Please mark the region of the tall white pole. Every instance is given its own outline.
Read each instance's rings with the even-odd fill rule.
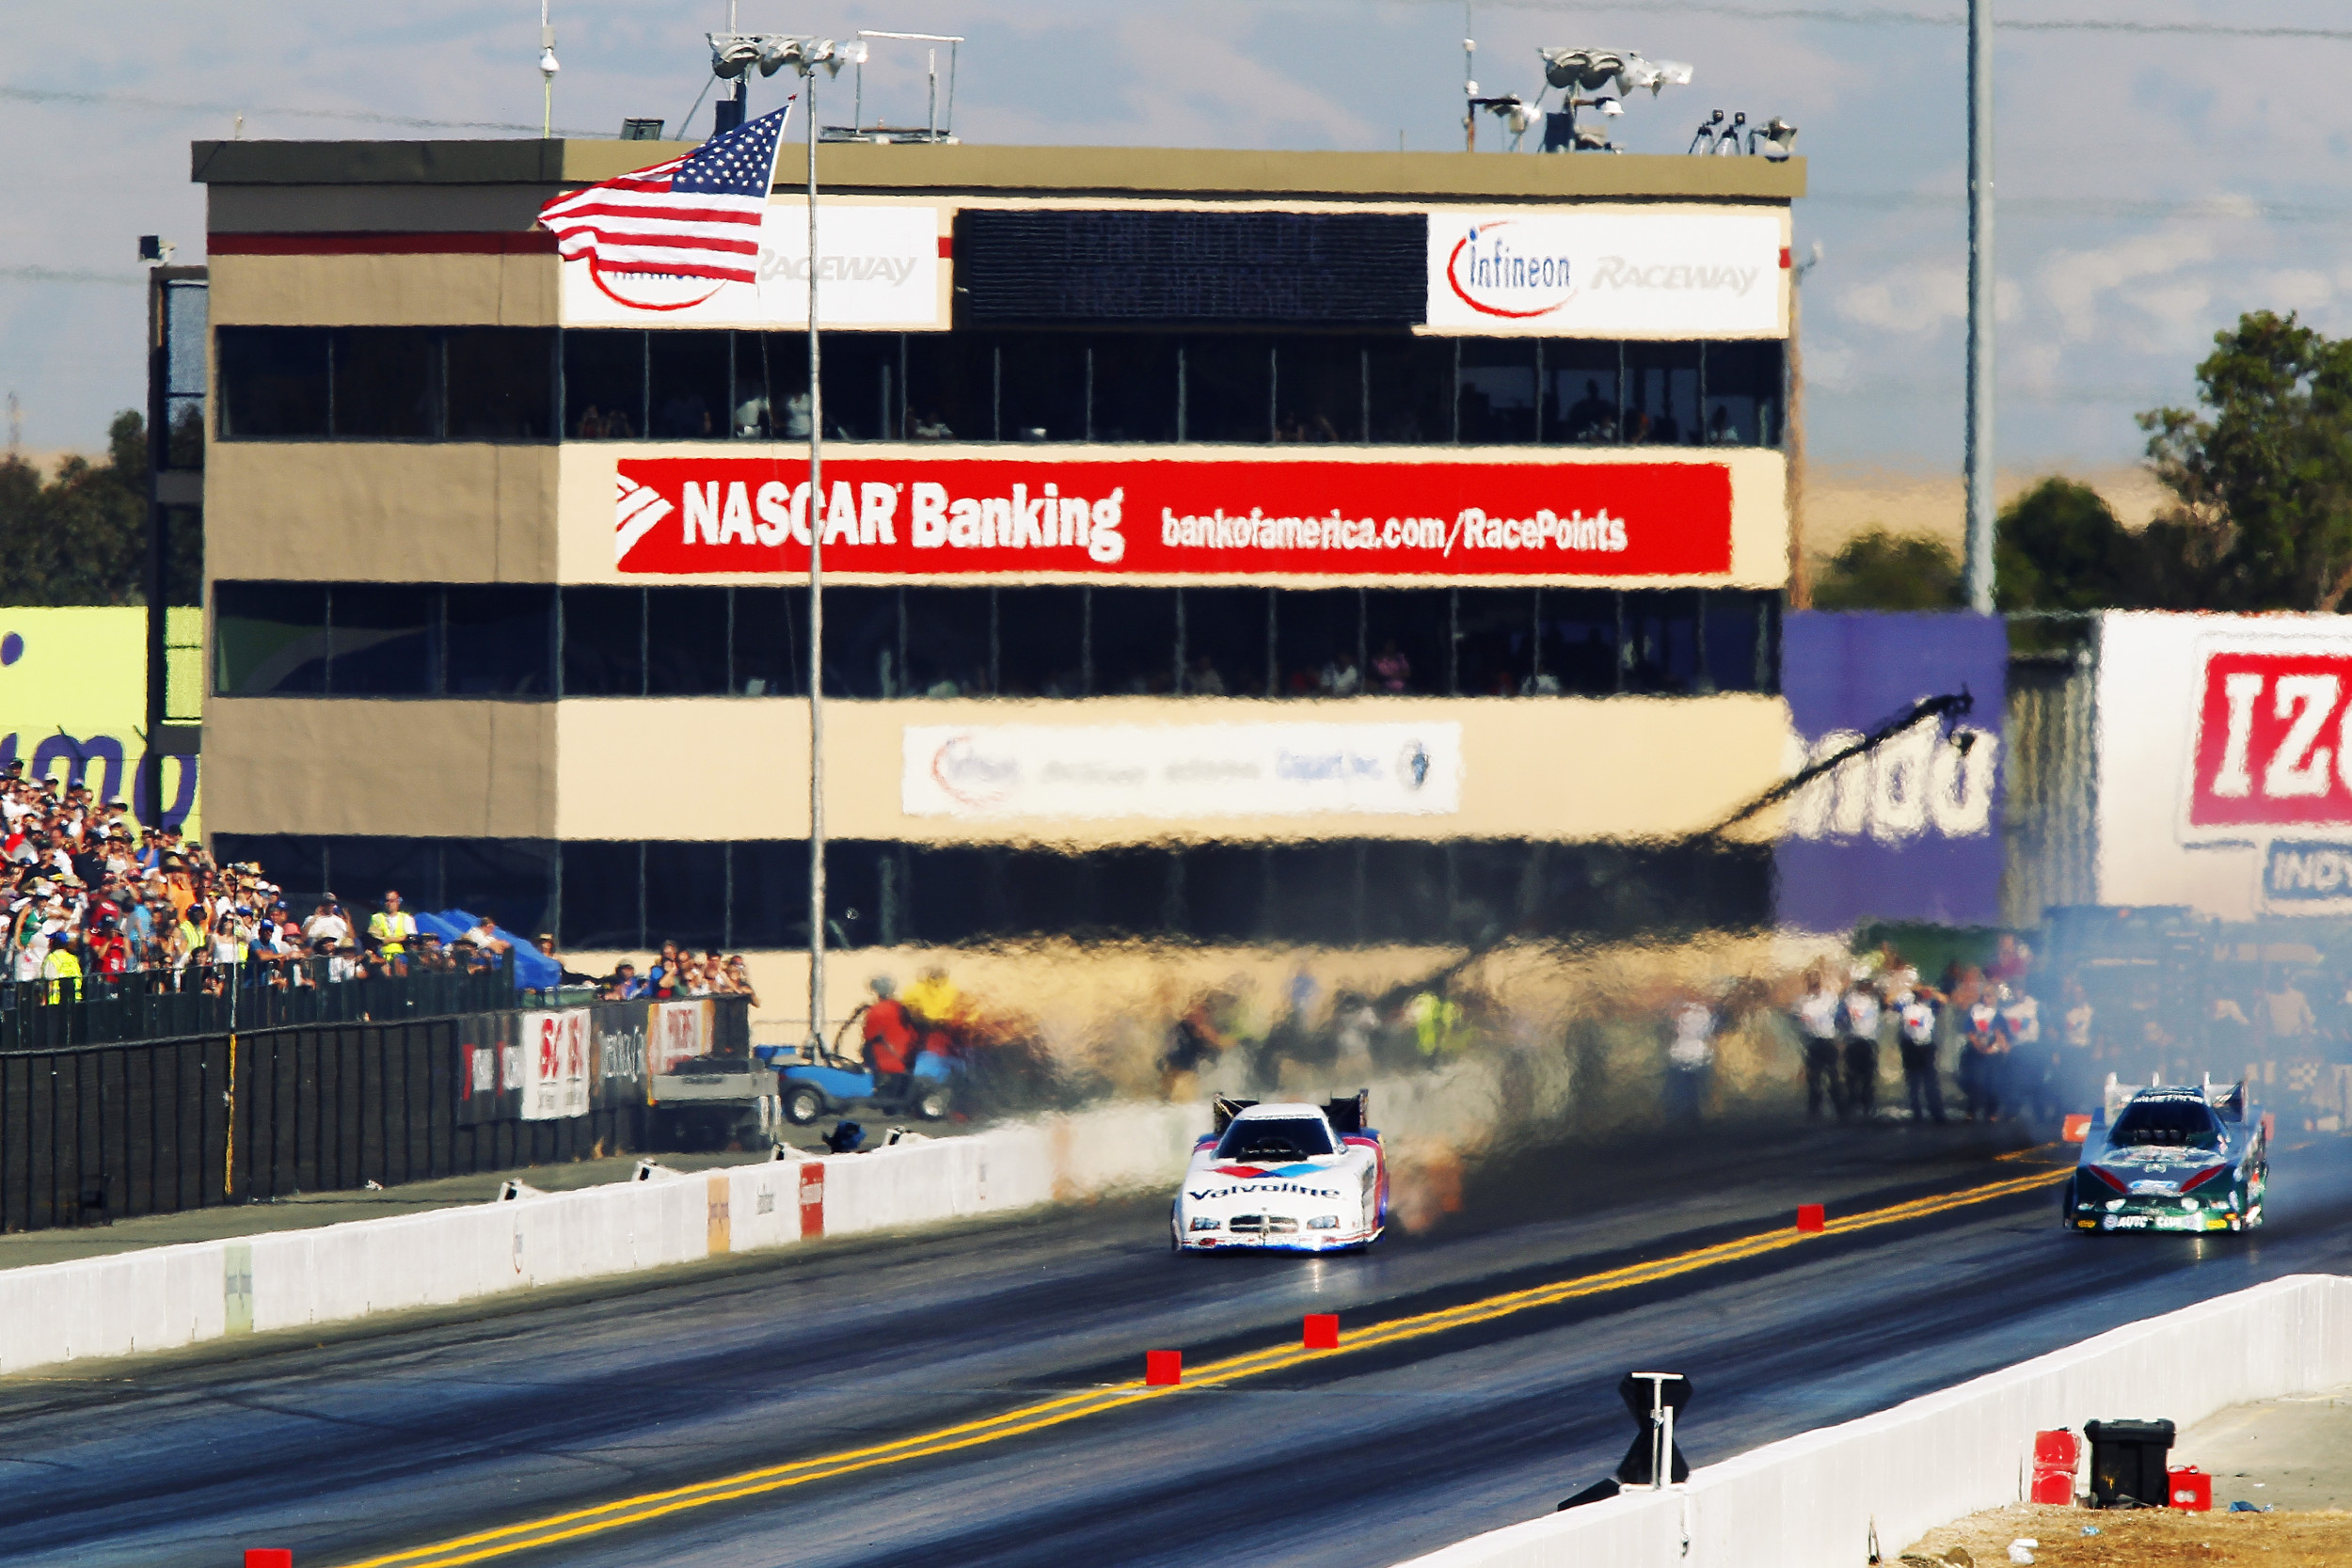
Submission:
[[[808,245],[809,492],[808,515],[811,542],[808,591],[809,627],[810,817],[809,858],[809,1015],[811,1045],[820,1050],[824,1044],[825,873],[825,780],[822,681],[823,635],[821,551],[825,513],[821,466],[822,420],[819,322],[816,71],[813,63],[804,78],[809,102],[806,110]]]
[[[1995,539],[1994,349],[1994,318],[1992,0],[1970,0],[1968,13],[1968,93],[1969,299],[1964,463],[1966,490],[1964,584],[1969,610],[1990,615],[1994,608]]]

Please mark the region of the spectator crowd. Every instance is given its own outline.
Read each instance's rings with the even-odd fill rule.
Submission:
[[[72,1001],[92,993],[91,980],[141,978],[150,990],[221,991],[242,972],[245,985],[297,987],[370,977],[497,967],[510,941],[488,920],[453,945],[420,931],[394,891],[386,893],[383,910],[358,922],[329,895],[306,916],[297,914],[256,863],[217,865],[204,847],[168,828],[137,829],[120,801],[99,802],[87,785],[26,778],[21,761],[0,769],[0,887],[6,890],[8,915],[0,939],[0,974],[12,981],[47,983],[36,1000]]]

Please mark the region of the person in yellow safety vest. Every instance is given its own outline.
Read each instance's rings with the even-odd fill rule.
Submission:
[[[948,980],[944,969],[935,966],[926,969],[913,986],[909,987],[900,1000],[905,1010],[915,1017],[918,1049],[945,1053],[961,1041],[965,1006],[961,992]]]
[[[78,934],[69,930],[53,937],[49,950],[42,960],[41,974],[49,983],[49,1000],[53,1003],[69,1003],[80,1000],[81,981],[84,972],[78,952]]]
[[[369,920],[368,936],[382,957],[395,966],[396,972],[405,974],[405,947],[415,937],[418,929],[414,918],[403,909],[401,895],[394,889],[385,893],[383,908]]]
[[[1458,1005],[1433,992],[1425,991],[1416,995],[1407,1006],[1407,1017],[1414,1026],[1418,1049],[1423,1056],[1435,1059],[1453,1054],[1461,1043],[1458,1037],[1461,1011]]]

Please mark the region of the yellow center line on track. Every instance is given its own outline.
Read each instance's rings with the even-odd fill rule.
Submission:
[[[1295,1344],[1250,1352],[1187,1369],[1182,1386],[1151,1387],[1136,1380],[1032,1403],[1000,1414],[888,1442],[740,1472],[690,1485],[644,1494],[353,1562],[343,1568],[450,1568],[545,1547],[691,1510],[1011,1438],[1199,1386],[1229,1384],[1311,1362],[1437,1335],[1561,1303],[1645,1285],[1779,1251],[1811,1239],[1789,1227],[1745,1237],[1664,1258],[1352,1329],[1337,1350],[1308,1351]],[[2044,1170],[1948,1194],[1936,1195],[1827,1221],[1826,1234],[1847,1234],[1907,1222],[2026,1193],[2072,1174]]]

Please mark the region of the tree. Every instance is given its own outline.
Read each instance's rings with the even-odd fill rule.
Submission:
[[[0,457],[0,603],[24,606],[126,605],[142,603],[147,494],[146,434],[141,415],[125,410],[110,425],[107,457],[99,464],[79,456],[67,458],[47,481],[19,456]]]
[[[2160,408],[2139,415],[2153,467],[2175,499],[2150,546],[2169,553],[2159,563],[2203,609],[2337,610],[2352,589],[2352,341],[2331,341],[2288,316],[2257,310],[2216,337],[2216,351],[2197,367],[2200,409]]]
[[[2141,540],[2128,531],[2098,491],[2079,483],[2056,476],[2047,478],[2002,509],[1995,525],[1995,597],[1999,610],[2082,611],[2144,606],[2149,575],[2141,559]]]
[[[1930,610],[1957,608],[1962,602],[1960,564],[1950,547],[1929,535],[1892,533],[1883,528],[1874,528],[1846,543],[1815,582],[1814,604],[1820,610]]]

